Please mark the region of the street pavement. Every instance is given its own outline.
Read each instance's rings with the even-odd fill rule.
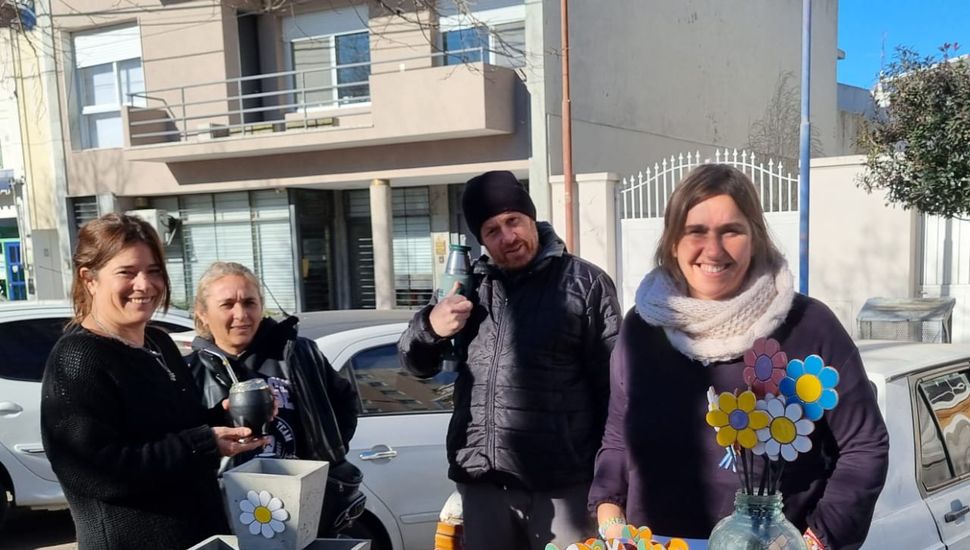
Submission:
[[[74,526],[68,511],[23,511],[17,510],[10,513],[0,533],[0,546],[5,550],[76,550]]]

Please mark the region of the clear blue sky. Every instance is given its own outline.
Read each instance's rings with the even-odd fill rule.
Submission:
[[[894,59],[896,46],[902,45],[911,47],[922,55],[937,55],[938,47],[946,42],[961,44],[957,54],[970,54],[970,0],[839,0],[838,45],[846,54],[846,58],[838,62],[838,82],[869,88],[874,84],[879,71],[882,46],[885,37],[885,63]]]

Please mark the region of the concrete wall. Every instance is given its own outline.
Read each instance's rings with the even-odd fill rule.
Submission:
[[[627,175],[674,153],[717,147],[742,148],[748,141],[751,125],[763,117],[780,75],[791,72],[797,95],[800,72],[801,0],[612,0],[608,2],[574,2],[570,4],[570,56],[574,169],[576,173],[611,171]],[[836,143],[836,86],[837,0],[819,0],[813,3],[812,119],[825,154],[833,154]],[[545,110],[534,117],[545,122],[550,174],[561,174],[560,124],[561,100],[558,3],[545,2],[544,20],[545,82]]]
[[[811,166],[811,202],[809,260],[809,294],[830,306],[852,335],[858,335],[856,316],[868,297],[911,297],[915,295],[918,273],[915,257],[917,230],[916,214],[895,206],[888,206],[882,193],[870,194],[856,186],[855,179],[864,169],[861,156],[813,159]]]

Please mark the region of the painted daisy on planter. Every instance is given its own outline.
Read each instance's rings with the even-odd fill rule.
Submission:
[[[823,415],[825,410],[830,410],[836,407],[838,403],[838,394],[835,388],[839,380],[839,374],[834,368],[826,366],[822,358],[817,355],[810,355],[803,361],[796,359],[789,361],[787,368],[787,376],[779,383],[780,392],[785,395],[788,403],[801,403],[804,410],[804,417],[813,421],[819,420]]]
[[[759,397],[769,393],[778,394],[778,385],[786,375],[787,355],[781,350],[780,345],[776,340],[768,338],[758,338],[754,343],[751,349],[746,352],[743,357],[745,365],[743,376],[745,382]]]
[[[717,441],[720,446],[727,447],[737,444],[744,448],[750,449],[758,443],[756,430],[766,428],[769,418],[766,412],[756,409],[757,399],[754,393],[750,391],[745,391],[737,396],[727,392],[721,393],[715,405],[706,415],[706,420],[709,425],[717,429]]]
[[[784,460],[788,462],[794,461],[800,453],[808,452],[812,447],[812,443],[808,436],[814,431],[814,423],[804,417],[804,412],[800,403],[787,403],[784,397],[767,394],[765,399],[758,402],[758,408],[768,414],[770,418],[768,425],[757,431],[758,442],[751,451],[757,455],[766,455],[772,460],[778,460],[779,456]]]
[[[289,520],[289,514],[284,508],[284,503],[278,498],[274,497],[267,491],[263,490],[258,493],[252,490],[247,493],[247,498],[240,501],[239,506],[241,512],[238,517],[240,523],[247,525],[250,534],[255,535],[261,534],[266,539],[272,538],[278,533],[282,533],[285,529],[284,521]]]

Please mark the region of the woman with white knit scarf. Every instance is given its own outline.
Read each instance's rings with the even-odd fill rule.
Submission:
[[[744,356],[752,350],[778,358],[803,358],[816,353],[839,372],[839,405],[816,423],[811,449],[785,468],[781,482],[785,515],[804,533],[809,548],[839,549],[858,548],[866,537],[876,500],[884,484],[888,462],[888,435],[856,346],[826,305],[794,291],[791,272],[769,236],[758,194],[748,177],[730,166],[710,164],[695,168],[675,189],[665,213],[665,228],[655,256],[658,267],[646,275],[637,291],[635,307],[626,315],[612,356],[609,416],[589,498],[590,510],[597,515],[602,536],[617,537],[625,524],[647,525],[660,534],[705,540],[718,519],[730,515],[739,480],[734,472],[717,467],[724,455],[705,419],[709,387],[717,393],[743,391],[752,383],[750,372],[746,378]]]

